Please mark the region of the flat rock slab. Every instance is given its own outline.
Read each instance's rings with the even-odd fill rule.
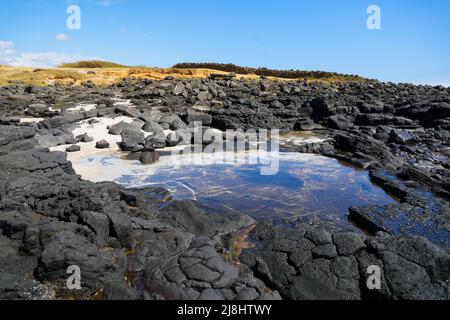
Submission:
[[[256,276],[269,286],[279,290],[283,298],[298,300],[325,300],[394,299],[448,299],[450,295],[450,285],[448,281],[450,274],[450,255],[422,237],[395,237],[382,232],[373,237],[351,232],[331,232],[302,224],[297,225],[295,229],[274,226],[269,224],[260,224],[249,234],[256,247],[242,251],[240,260],[254,271]],[[375,291],[367,289],[366,283],[370,275],[367,270],[371,265],[381,269],[381,290]]]

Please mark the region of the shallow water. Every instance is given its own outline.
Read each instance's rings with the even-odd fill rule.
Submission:
[[[205,157],[202,162],[192,162],[188,156],[178,156],[174,158],[165,155],[157,164],[143,166],[137,161],[123,160],[119,154],[103,154],[99,153],[85,158],[74,164],[76,171],[86,179],[96,181],[111,180],[130,188],[149,186],[159,186],[171,191],[174,199],[190,199],[198,201],[211,212],[221,213],[234,212],[247,214],[258,221],[271,220],[280,222],[287,219],[298,219],[305,222],[316,222],[327,223],[337,227],[352,228],[347,220],[349,207],[374,204],[383,205],[395,202],[384,191],[371,183],[367,172],[345,166],[336,160],[317,155],[293,153],[280,153],[277,159],[279,163],[279,171],[274,175],[267,176],[261,175],[261,164],[250,157],[248,163],[236,164],[231,161],[224,162],[222,157]],[[274,160],[268,155],[265,161]]]

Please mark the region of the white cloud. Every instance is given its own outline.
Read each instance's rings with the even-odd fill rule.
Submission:
[[[12,55],[14,54],[14,49],[13,51],[14,46],[13,42],[9,41],[1,41],[0,39],[0,61],[7,58]]]
[[[10,41],[4,41],[0,40],[0,64],[9,64],[12,60],[15,53],[13,47],[14,49],[14,43]]]
[[[106,6],[110,6],[123,3],[126,1],[124,0],[101,0],[97,2],[99,4],[97,5]]]
[[[65,41],[69,40],[69,37],[65,34],[64,34],[60,33],[62,34],[57,34],[56,36],[56,40],[61,41]]]
[[[14,50],[14,43],[10,41],[4,41],[0,40],[0,64],[4,64],[12,66],[37,67],[37,68],[56,67],[63,63],[72,62],[83,60],[103,60],[98,57],[84,57],[80,55],[52,52],[23,52],[19,53]]]
[[[14,47],[14,43],[11,41],[4,41],[0,40],[0,52],[4,51],[2,50],[10,49]]]

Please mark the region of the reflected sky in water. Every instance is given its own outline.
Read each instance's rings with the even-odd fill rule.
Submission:
[[[347,220],[349,207],[376,204],[381,205],[394,203],[394,200],[378,187],[372,184],[367,172],[345,166],[336,160],[317,155],[290,153],[281,153],[279,159],[279,172],[271,176],[261,176],[261,167],[258,163],[248,164],[212,163],[204,164],[196,164],[180,161],[175,164],[163,162],[148,166],[142,166],[136,163],[128,170],[122,166],[127,171],[113,180],[127,187],[160,186],[171,191],[174,199],[190,199],[198,201],[211,212],[220,213],[234,212],[248,214],[258,221],[270,220],[281,221],[288,219],[300,220],[306,222],[322,222],[346,228],[352,228]],[[102,166],[115,166],[117,171],[123,159],[111,157],[105,162],[102,158],[90,159]]]

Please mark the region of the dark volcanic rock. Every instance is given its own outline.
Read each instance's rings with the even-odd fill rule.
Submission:
[[[175,201],[163,209],[160,214],[160,219],[167,224],[182,230],[196,235],[197,236],[214,236],[227,233],[247,226],[255,222],[250,217],[243,215],[230,215],[227,217],[216,215],[207,214],[196,206],[194,202],[185,200],[186,201]]]
[[[182,136],[181,138],[177,132],[173,132],[168,135],[167,136],[166,141],[166,145],[169,147],[173,147],[179,144],[183,139]],[[180,129],[178,130],[182,130],[184,129]]]
[[[67,146],[66,151],[70,153],[75,152],[77,152],[81,150],[81,147],[77,145],[72,145],[68,147]]]
[[[402,159],[394,157],[389,147],[385,144],[371,137],[371,136],[360,133],[352,132],[348,133],[338,133],[335,137],[334,147],[338,149],[350,153],[349,158],[353,159],[358,157],[364,161],[374,161],[385,164],[388,168],[396,169],[402,165],[403,163]]]
[[[80,86],[26,86],[16,83],[0,89],[0,299],[64,299],[68,297],[86,299],[99,292],[107,299],[271,299],[278,298],[297,299],[449,299],[449,244],[450,152],[450,92],[447,88],[366,81],[330,84],[300,81],[238,80],[225,75],[211,79],[177,79],[169,77],[161,81],[128,78],[106,88],[87,83]],[[93,141],[86,134],[73,138],[72,132],[79,121],[86,120],[94,126],[97,117],[124,115],[135,119],[130,123],[120,122],[108,128],[110,134],[122,135],[122,149],[132,152],[129,157],[149,164],[159,158],[154,149],[192,143],[192,132],[205,133],[209,126],[224,131],[228,129],[278,129],[282,131],[319,129],[330,141],[289,147],[291,151],[323,154],[369,170],[371,181],[401,202],[386,206],[372,206],[350,209],[350,218],[369,234],[335,230],[327,230],[293,223],[290,228],[258,223],[243,215],[216,215],[200,210],[197,203],[189,201],[172,201],[169,191],[149,188],[127,190],[113,183],[91,183],[76,176],[65,152],[51,152],[45,148]],[[82,291],[66,291],[67,269],[71,264],[81,267]],[[241,268],[236,268],[240,235],[236,231],[256,224],[250,234],[251,245],[240,254]],[[381,290],[369,290],[366,285],[370,266],[379,266],[381,273]],[[95,110],[77,112],[66,111],[81,103],[96,104]],[[45,120],[35,124],[18,122],[24,116],[41,117]],[[116,97],[131,100],[134,106],[115,105]],[[97,147],[110,147],[105,141],[98,141]],[[145,139],[141,129],[154,134]],[[174,130],[166,136],[163,130]]]
[[[328,119],[328,124],[327,124],[329,128],[339,130],[346,130],[354,127],[354,125],[350,118],[346,116],[340,115],[336,115],[334,116],[330,116]]]
[[[84,134],[82,135],[76,136],[74,140],[75,143],[83,142],[84,143],[88,143],[93,141],[93,138],[87,135],[88,134]]]
[[[96,148],[99,149],[106,149],[110,147],[109,141],[108,143],[106,140],[101,140],[96,143]]]
[[[132,123],[132,124],[124,122],[121,122],[119,123],[109,127],[109,134],[116,135],[121,135],[122,131],[127,130],[132,131],[130,130],[139,131],[140,129],[136,124]]]
[[[203,126],[207,126],[211,125],[212,121],[212,116],[209,114],[204,113],[193,110],[188,110],[186,115],[185,117],[185,121],[189,124],[193,122],[201,122]]]
[[[326,98],[320,97],[322,98],[317,98],[312,100],[311,103],[312,112],[311,116],[314,121],[320,121],[324,118],[333,114],[333,108],[335,107],[336,103],[335,99],[333,98]]]
[[[25,279],[12,273],[8,273],[0,272],[0,299],[5,300],[16,300],[20,299],[29,300],[46,300],[54,298],[52,294],[50,289],[46,287],[37,281],[33,279]]]
[[[279,299],[278,292],[272,292],[261,282],[256,279],[249,273],[241,273],[234,267],[228,264],[219,256],[214,247],[214,243],[209,238],[195,238],[188,249],[178,256],[173,258],[162,266],[155,269],[146,270],[146,274],[144,280],[146,286],[151,291],[165,299],[190,300],[233,300],[237,299],[258,300]]]
[[[369,237],[354,233],[332,233],[333,243],[325,244],[326,238],[316,243],[307,238],[308,234],[324,231],[314,229],[307,225],[298,225],[296,229],[289,229],[263,224],[256,227],[251,234],[256,244],[256,248],[244,250],[240,259],[254,271],[256,276],[263,280],[268,286],[279,290],[283,298],[304,300],[317,299],[342,299],[346,300],[365,299],[448,299],[450,286],[447,281],[450,271],[448,267],[449,255],[423,238],[417,237],[396,237],[384,235]],[[369,274],[367,268],[374,265],[382,270],[382,290],[370,291],[366,285]]]
[[[160,111],[156,110],[151,110],[153,111],[146,111],[140,114],[139,119],[140,119],[146,122],[157,122],[161,119],[162,115]]]
[[[106,280],[111,273],[117,275],[117,272],[124,272],[126,258],[124,252],[119,250],[101,250],[93,244],[88,242],[86,238],[78,236],[70,232],[60,232],[52,237],[51,241],[44,249],[37,270],[37,274],[40,279],[48,281],[61,282],[65,284],[67,280],[67,270],[69,266],[77,266],[81,272],[83,286],[87,287],[91,291],[99,288],[102,282]]]
[[[164,129],[156,122],[151,120],[146,122],[142,129],[143,131],[153,133],[160,133],[164,131]]]
[[[312,131],[316,129],[321,129],[322,127],[322,126],[315,123],[312,120],[308,119],[306,120],[301,120],[297,122],[296,123],[294,126],[294,130],[305,131]]]
[[[145,138],[143,133],[139,131],[124,129],[126,130],[122,130],[121,134],[122,140],[120,147],[123,151],[138,151],[139,147],[142,151],[143,147]]]
[[[74,173],[71,163],[67,161],[66,153],[62,152],[51,152],[47,149],[34,149],[34,150],[12,153],[4,156],[0,156],[0,166],[2,173],[28,172],[42,172],[48,174],[67,173],[71,174]]]
[[[366,126],[391,125],[411,125],[415,122],[409,119],[401,117],[396,117],[391,115],[379,114],[356,114],[355,125]]]
[[[23,126],[10,126],[0,125],[0,145],[6,145],[12,142],[22,140],[33,137],[36,133],[35,129],[33,127]]]
[[[0,125],[0,155],[5,154],[9,152],[23,150],[31,150],[37,146],[37,140],[34,139],[36,132],[35,128],[28,126],[1,125]]]
[[[431,241],[442,246],[450,251],[450,246],[448,242],[448,232],[450,224],[450,210],[439,203],[433,202],[421,206],[405,203],[382,206],[370,206],[359,208],[350,208],[350,219],[363,229],[372,234],[376,234],[376,232],[381,231],[393,234],[410,234],[429,237]]]
[[[154,151],[144,151],[141,156],[140,159],[141,163],[144,164],[151,164],[157,162],[159,159],[159,153],[158,153]]]
[[[159,132],[147,137],[145,140],[145,149],[151,151],[157,149],[165,148],[166,146],[166,137],[164,133],[163,132]]]
[[[414,138],[414,137],[409,131],[405,130],[392,129],[390,133],[390,137],[389,141],[392,142],[399,144],[403,144],[402,145],[410,143]]]

